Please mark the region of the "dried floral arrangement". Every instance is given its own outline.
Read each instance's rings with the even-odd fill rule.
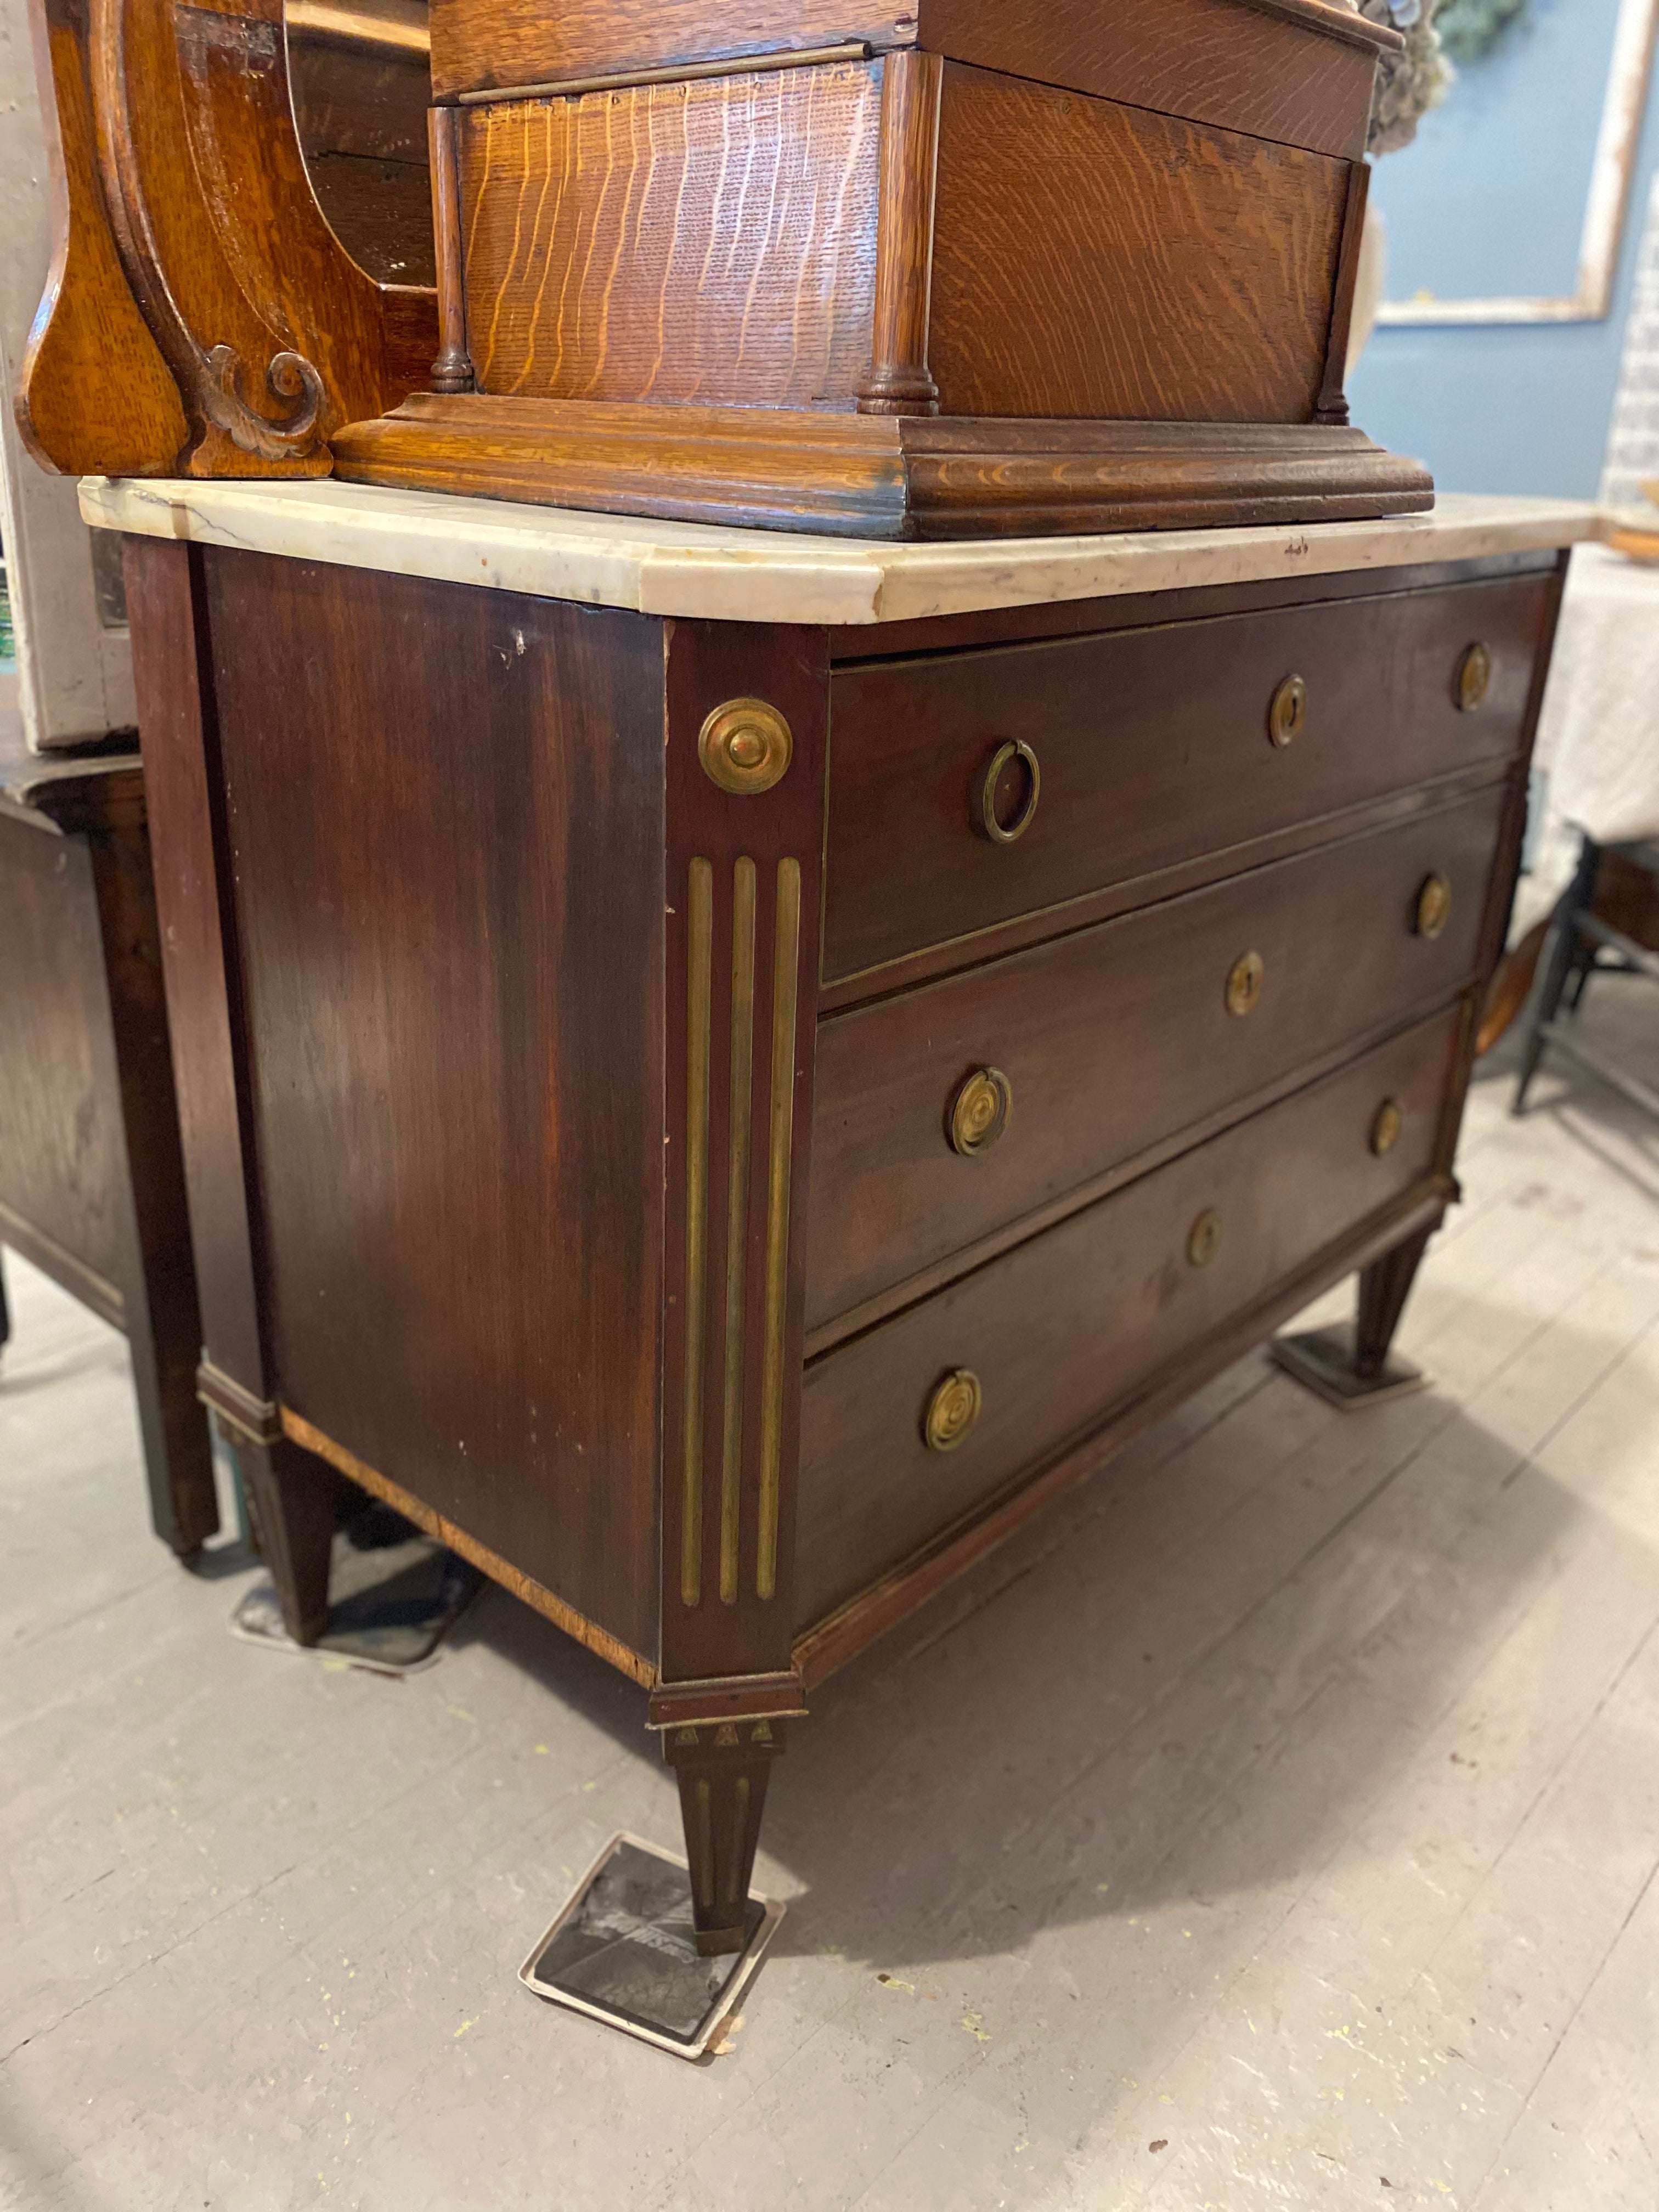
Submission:
[[[1437,12],[1435,0],[1358,0],[1361,15],[1401,31],[1406,40],[1405,51],[1382,56],[1379,67],[1367,149],[1374,158],[1399,149],[1413,142],[1422,116],[1443,100],[1454,76],[1435,21],[1458,1],[1443,0]],[[1485,0],[1487,6],[1503,6],[1506,0]]]

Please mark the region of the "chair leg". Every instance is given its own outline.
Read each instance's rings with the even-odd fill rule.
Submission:
[[[1578,917],[1589,908],[1593,897],[1600,850],[1589,837],[1584,837],[1574,878],[1556,910],[1542,965],[1542,976],[1528,1027],[1511,1111],[1516,1116],[1525,1110],[1527,1094],[1547,1042],[1546,1031],[1557,1013],[1579,942]]]

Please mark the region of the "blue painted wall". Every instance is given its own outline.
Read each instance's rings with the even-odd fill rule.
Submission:
[[[1381,443],[1424,459],[1443,489],[1594,496],[1601,472],[1638,246],[1652,179],[1659,166],[1659,76],[1650,92],[1611,313],[1604,321],[1583,324],[1378,329],[1351,382],[1353,419]],[[1389,289],[1395,295],[1422,283],[1446,291],[1452,270],[1431,268],[1417,223],[1418,204],[1443,164],[1437,155],[1413,170],[1413,156],[1431,152],[1427,139],[1381,161],[1372,184],[1381,205],[1397,195],[1410,260],[1395,254]],[[1586,95],[1577,85],[1563,88],[1574,112],[1558,131],[1540,130],[1533,141],[1528,169],[1561,171],[1574,240],[1583,207],[1583,139],[1599,118],[1582,114]],[[1504,216],[1514,232],[1498,259],[1495,237],[1486,241],[1507,280],[1545,253],[1555,288],[1571,291],[1572,252],[1558,275],[1561,240],[1543,240],[1526,204],[1531,191],[1517,191]],[[1449,230],[1459,225],[1455,192],[1435,179]]]

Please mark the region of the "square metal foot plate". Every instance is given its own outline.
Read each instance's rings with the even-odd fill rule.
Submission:
[[[1282,1369],[1329,1402],[1345,1410],[1353,1410],[1426,1388],[1430,1378],[1413,1364],[1390,1355],[1377,1376],[1362,1376],[1355,1370],[1353,1331],[1350,1325],[1275,1339],[1270,1347],[1273,1358]]]
[[[745,1947],[738,1954],[702,1958],[696,1946],[687,1862],[634,1836],[620,1833],[611,1838],[520,1969],[519,1978],[537,1994],[687,2058],[702,2054],[755,1972],[784,1911],[783,1905],[750,1895],[745,1917]]]

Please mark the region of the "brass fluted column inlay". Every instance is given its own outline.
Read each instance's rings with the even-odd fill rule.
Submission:
[[[687,921],[688,966],[685,1201],[684,1400],[681,1566],[681,1596],[685,1606],[695,1607],[701,1598],[703,1486],[703,1376],[705,1334],[713,910],[713,870],[710,861],[699,858],[690,862]]]
[[[799,862],[786,858],[778,863],[774,947],[767,1224],[765,1261],[757,1592],[764,1601],[775,1594],[782,1447],[796,1024],[802,890]]]
[[[727,1222],[726,1270],[725,1346],[719,1595],[726,1604],[735,1603],[738,1591],[749,1183],[750,1180],[755,978],[757,872],[754,860],[744,855],[735,863],[733,883]]]

